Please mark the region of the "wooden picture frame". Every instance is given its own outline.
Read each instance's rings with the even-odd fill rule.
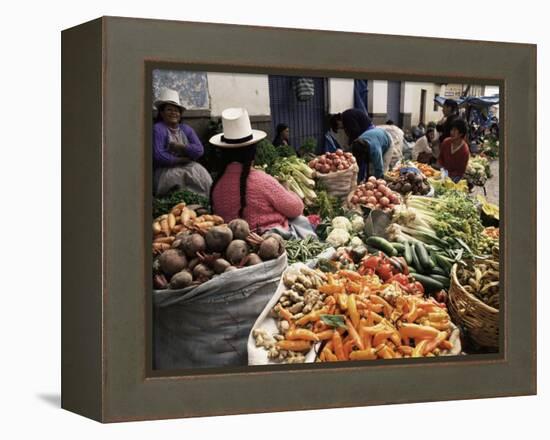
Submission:
[[[536,49],[535,45],[302,30],[106,17],[62,31],[62,407],[102,422],[108,422],[339,407],[536,394]],[[152,65],[245,73],[307,74],[313,76],[438,81],[458,80],[500,85],[501,152],[500,173],[502,330],[499,354],[407,361],[338,363],[330,365],[297,365],[211,369],[162,373],[151,369],[151,320],[150,241],[151,195],[150,118],[148,72]]]

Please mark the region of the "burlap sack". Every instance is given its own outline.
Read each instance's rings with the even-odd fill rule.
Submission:
[[[359,170],[358,164],[354,164],[346,170],[332,172],[325,174],[317,173],[316,178],[326,189],[329,195],[337,197],[345,197],[357,187],[357,178]]]

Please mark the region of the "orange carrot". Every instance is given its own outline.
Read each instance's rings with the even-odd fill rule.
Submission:
[[[447,336],[448,335],[444,332],[439,332],[439,334],[434,338],[428,341],[426,345],[425,349],[423,353],[424,355],[432,351],[439,346],[439,344],[445,340]]]
[[[364,345],[362,340],[352,322],[346,316],[345,321],[348,333],[351,337],[359,349],[364,349]]]
[[[355,296],[356,295],[352,294],[348,296],[347,307],[349,316],[354,327],[357,327],[359,323],[360,318],[359,314],[357,310]]]
[[[154,243],[164,243],[171,244],[175,239],[175,237],[170,236],[168,237],[159,237],[154,239]]]
[[[276,343],[277,348],[284,350],[296,351],[300,352],[307,351],[311,348],[311,344],[309,341],[301,340],[283,340]]]
[[[364,332],[369,335],[375,335],[380,332],[387,330],[386,326],[382,323],[379,323],[373,326],[364,326]]]
[[[377,346],[381,344],[388,338],[393,335],[393,331],[391,330],[382,330],[374,335],[372,342],[372,345]]]
[[[346,360],[346,359],[343,348],[342,340],[340,335],[336,330],[333,334],[332,340],[332,344],[334,348],[334,352],[338,360]]]
[[[348,270],[341,270],[337,273],[340,275],[349,279],[353,281],[360,281],[362,280],[362,276],[356,272]]]
[[[439,333],[436,329],[432,327],[419,325],[415,324],[409,324],[403,323],[399,331],[402,338],[435,338]]]
[[[292,314],[285,308],[280,305],[278,305],[277,310],[278,316],[288,321],[289,322],[291,322],[293,318],[292,319]]]
[[[337,297],[337,303],[341,310],[343,310],[343,311],[347,310],[348,300],[348,295],[344,293],[340,293]]]
[[[332,339],[332,338],[334,331],[335,330],[325,330],[323,331],[315,334],[317,335],[318,340],[327,340]]]
[[[176,224],[176,218],[174,214],[173,213],[169,213],[167,217],[168,225],[168,226],[171,232],[173,230]]]
[[[327,347],[326,346],[323,350],[324,355],[325,353],[325,360],[329,362],[333,362],[338,361],[338,360],[337,356],[333,353],[331,349]]]
[[[349,360],[349,356],[353,349],[355,345],[355,341],[353,340],[348,340],[343,344],[343,348],[344,354],[346,360]]]
[[[300,326],[304,326],[306,324],[310,322],[315,322],[319,320],[320,320],[320,316],[327,313],[327,310],[324,308],[317,310],[309,313],[300,318],[296,321],[296,325]]]
[[[424,351],[429,341],[426,339],[424,339],[417,344],[413,350],[412,355],[411,355],[413,358],[420,357],[424,356]]]
[[[358,361],[359,360],[373,360],[377,358],[377,356],[375,350],[371,348],[368,349],[352,351],[349,356],[349,359],[352,360]]]
[[[163,216],[160,221],[161,229],[163,233],[167,236],[169,236],[171,231],[169,227],[167,216]]]
[[[372,295],[368,298],[375,304],[379,304],[383,306],[384,314],[388,319],[393,311],[393,307],[386,301],[381,297],[376,295]]]
[[[343,292],[344,290],[344,286],[336,284],[327,284],[319,287],[319,292],[326,294],[338,294]]]
[[[320,340],[319,339],[317,335],[313,332],[309,330],[305,329],[294,329],[296,330],[291,330],[286,333],[286,339],[291,340],[301,340],[312,341],[316,342]]]

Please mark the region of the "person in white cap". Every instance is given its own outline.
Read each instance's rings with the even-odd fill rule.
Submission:
[[[221,216],[226,223],[236,218],[242,218],[248,222],[252,230],[259,232],[274,229],[289,230],[289,219],[293,219],[302,215],[304,207],[302,200],[294,193],[286,189],[273,177],[264,172],[253,168],[253,163],[256,151],[256,144],[267,136],[262,130],[252,130],[247,110],[242,108],[229,108],[222,112],[223,133],[214,136],[210,139],[210,143],[218,147],[221,154],[220,171],[212,184],[211,195],[212,210],[216,214]]]
[[[177,189],[186,189],[208,197],[212,181],[210,174],[203,166],[196,162],[204,154],[204,148],[195,132],[189,125],[182,123],[182,115],[185,108],[180,103],[179,93],[175,90],[165,88],[160,91],[160,97],[153,103],[157,110],[157,116],[153,128],[153,151],[154,181],[155,195],[161,196]]]

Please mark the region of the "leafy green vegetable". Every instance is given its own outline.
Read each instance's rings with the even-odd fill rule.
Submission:
[[[305,158],[308,160],[314,157],[317,147],[317,140],[314,138],[307,138],[302,145],[298,150],[299,156]]]
[[[440,239],[445,240],[450,246],[455,242],[462,247],[464,242],[467,252],[470,247],[472,251],[476,252],[481,233],[483,229],[479,214],[474,201],[465,194],[459,191],[449,191],[438,198],[433,198],[413,196],[410,197],[409,205],[416,210],[427,227],[433,230]]]
[[[322,322],[331,327],[336,328],[346,328],[345,319],[343,315],[334,315],[324,314],[319,316]]]
[[[274,147],[277,149],[277,153],[279,157],[285,157],[296,156],[296,151],[293,146],[286,145],[282,145],[278,147]]]
[[[266,138],[258,143],[256,149],[256,153],[254,161],[255,166],[264,168],[267,173],[272,174],[272,168],[275,163],[279,157],[276,147],[270,142]]]
[[[310,206],[307,207],[307,214],[318,214],[322,219],[326,218],[331,219],[335,217],[344,215],[343,202],[336,197],[329,195],[325,189],[318,190],[319,182],[318,180],[316,183],[316,189],[317,197]]]
[[[156,218],[161,215],[168,213],[173,207],[179,203],[184,202],[189,205],[197,204],[207,208],[209,207],[209,199],[193,192],[185,190],[177,190],[164,197],[158,198],[153,198],[153,218]]]

